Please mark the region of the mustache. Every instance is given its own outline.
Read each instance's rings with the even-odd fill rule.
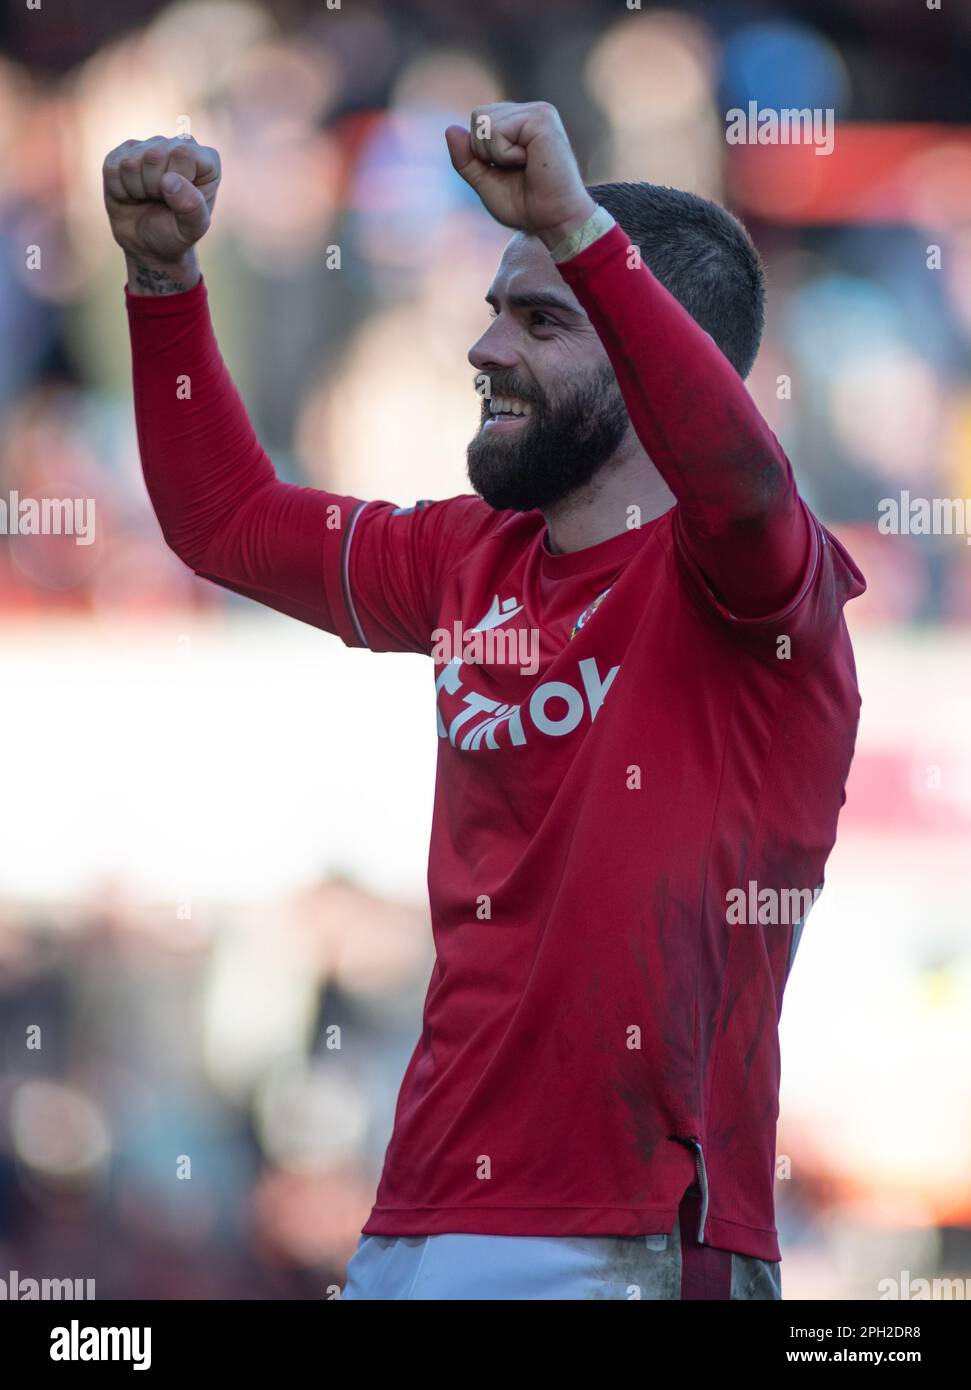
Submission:
[[[543,395],[534,387],[505,375],[483,372],[477,374],[475,381],[476,391],[482,402],[483,409],[487,409],[488,400],[492,396],[514,397],[534,406],[542,406],[546,403]],[[484,390],[484,381],[488,384],[488,390]]]

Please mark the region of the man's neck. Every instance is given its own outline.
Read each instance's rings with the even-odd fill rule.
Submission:
[[[666,512],[675,504],[676,499],[643,450],[638,448],[627,455],[611,460],[588,485],[546,511],[547,543],[552,553],[568,553],[588,548],[654,519]]]

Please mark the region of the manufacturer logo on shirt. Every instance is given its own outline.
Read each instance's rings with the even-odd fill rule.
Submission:
[[[522,612],[523,605],[517,602],[514,596],[500,600],[499,595],[495,594],[487,614],[470,631],[485,631],[496,627]]]

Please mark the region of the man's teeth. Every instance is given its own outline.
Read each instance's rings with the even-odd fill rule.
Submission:
[[[510,398],[498,396],[494,396],[489,399],[490,414],[508,414],[529,416],[530,412],[530,406],[524,402],[515,398]]]

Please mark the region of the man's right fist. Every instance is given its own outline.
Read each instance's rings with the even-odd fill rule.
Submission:
[[[172,138],[157,136],[144,141],[127,140],[110,152],[103,163],[104,198],[113,237],[128,256],[156,265],[181,262],[208,229],[221,175],[220,159],[216,149],[199,145],[191,136]]]

